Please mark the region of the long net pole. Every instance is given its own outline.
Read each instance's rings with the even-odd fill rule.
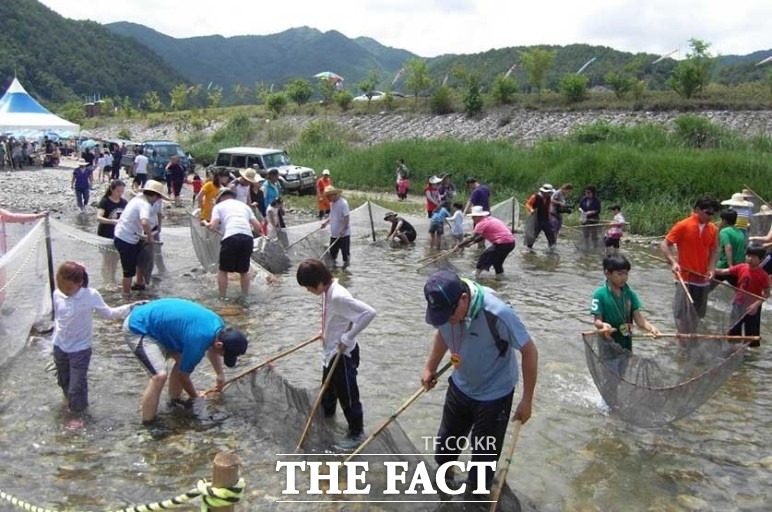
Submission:
[[[56,288],[54,277],[54,270],[52,250],[52,243],[50,225],[49,217],[47,216],[44,221],[45,237],[46,250],[48,273],[50,291],[51,301],[51,319],[53,320],[55,314],[53,304],[53,295]]]
[[[372,214],[371,203],[369,200],[367,202],[369,217],[371,228],[373,242],[377,241],[376,240],[376,235],[374,227],[374,222]]]

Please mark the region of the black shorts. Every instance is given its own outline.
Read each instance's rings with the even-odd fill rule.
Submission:
[[[606,236],[605,238],[604,236],[604,244],[606,248],[614,248],[619,249],[620,247],[620,238]]]
[[[122,269],[122,274],[124,278],[130,278],[135,276],[137,267],[138,257],[142,247],[142,242],[131,244],[117,237],[114,240],[114,245],[119,252]]]
[[[254,248],[253,243],[253,238],[251,235],[240,234],[227,237],[221,241],[219,260],[219,270],[226,272],[246,273],[249,269],[251,256]]]

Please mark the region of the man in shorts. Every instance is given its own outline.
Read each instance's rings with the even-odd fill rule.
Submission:
[[[249,341],[239,330],[226,327],[224,321],[216,314],[208,309],[193,302],[177,298],[163,298],[135,307],[126,319],[123,326],[126,343],[150,375],[150,380],[142,395],[141,402],[142,422],[148,425],[155,420],[162,390],[167,380],[169,381],[168,391],[171,405],[191,406],[195,398],[204,395],[196,390],[190,375],[206,354],[216,374],[216,389],[221,390],[225,382],[223,363],[229,367],[235,366],[238,357],[246,352]],[[173,359],[173,366],[169,371],[167,361]],[[187,401],[182,398],[183,391],[188,396]]]
[[[250,280],[248,272],[250,267],[251,255],[254,249],[254,240],[253,233],[260,233],[260,225],[252,209],[244,203],[235,199],[235,193],[230,189],[224,186],[218,194],[215,206],[212,211],[211,221],[202,220],[201,224],[212,230],[221,232],[222,236],[217,277],[218,290],[220,298],[226,298],[229,272],[239,273],[242,296],[248,296]]]

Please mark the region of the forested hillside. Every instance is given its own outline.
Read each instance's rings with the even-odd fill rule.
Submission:
[[[263,36],[240,36],[227,38],[216,36],[175,39],[138,24],[122,22],[106,25],[114,33],[132,37],[150,47],[168,63],[193,82],[207,85],[211,83],[221,86],[226,96],[238,85],[253,89],[257,82],[280,85],[297,78],[314,81],[314,74],[325,71],[332,71],[346,78],[347,83],[354,85],[372,71],[376,71],[383,79],[393,76],[406,60],[414,55],[406,51],[388,48],[369,38],[351,39],[336,31],[323,32],[308,27],[294,28],[275,34]]]
[[[167,92],[177,83],[185,81],[183,76],[171,68],[157,55],[132,39],[115,34],[96,22],[67,20],[35,0],[1,0],[0,5],[0,87],[6,87],[16,75],[28,91],[41,100],[57,103],[83,99],[94,94],[115,98],[140,98],[148,90]]]

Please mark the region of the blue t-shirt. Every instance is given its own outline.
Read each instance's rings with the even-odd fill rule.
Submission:
[[[214,342],[217,332],[225,326],[224,322],[216,313],[191,301],[174,298],[166,298],[152,301],[144,305],[136,307],[130,314],[128,326],[132,332],[152,337],[169,350],[181,354],[180,371],[188,374],[192,372]]]
[[[73,170],[73,175],[75,179],[74,188],[79,190],[88,189],[90,188],[90,184],[89,179],[93,172],[93,168],[89,165],[84,167],[79,167]]]
[[[431,224],[442,224],[444,220],[450,216],[450,214],[444,206],[441,206],[435,210],[432,215],[430,220]]]
[[[497,318],[495,325],[499,333],[500,339],[507,341],[512,348],[520,349],[532,339],[526,328],[512,307],[499,299],[491,289],[485,287],[483,307],[473,319],[454,325],[447,323],[437,328],[451,353],[456,353],[460,356],[461,364],[455,368],[451,377],[452,381],[466,396],[479,401],[495,400],[512,392],[519,379],[516,356],[512,350],[508,350],[505,355],[501,357],[484,311],[490,312]]]

